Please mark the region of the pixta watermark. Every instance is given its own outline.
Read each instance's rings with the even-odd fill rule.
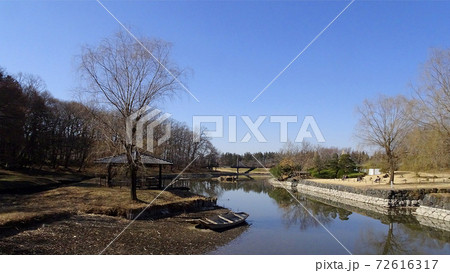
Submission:
[[[145,134],[144,127],[147,123],[146,130],[146,139],[147,137],[146,146],[146,150],[152,153],[155,146],[154,139],[154,131],[157,126],[161,124],[171,116],[171,114],[167,113],[160,114],[163,112],[156,108],[152,110],[149,106],[144,106],[129,116],[126,120],[126,144],[132,144],[133,140],[133,131],[134,125],[136,129],[135,133],[136,139],[136,146],[140,148],[144,148],[144,141],[143,141]],[[157,146],[161,145],[169,139],[171,135],[171,130],[170,123],[166,123],[165,125],[163,136],[159,138],[156,142]]]
[[[211,138],[223,138],[225,129],[224,123],[224,119],[228,118],[228,142],[233,143],[239,142],[243,143],[247,143],[254,137],[257,142],[264,143],[268,142],[260,128],[264,121],[268,120],[273,127],[270,131],[279,130],[279,142],[288,142],[288,130],[289,124],[299,124],[298,116],[290,115],[264,116],[258,116],[254,121],[248,116],[227,116],[203,115],[201,116],[193,116],[192,122],[193,134],[193,142],[200,142],[202,135]],[[146,136],[146,150],[152,152],[155,146],[158,146],[169,140],[171,133],[170,122],[163,123],[172,116],[170,113],[164,113],[158,109],[146,106],[138,110],[128,117],[126,121],[126,138],[127,144],[133,143],[133,128],[135,128],[136,147],[144,148],[144,136]],[[316,121],[313,116],[305,116],[296,135],[295,142],[302,142],[308,138],[314,138],[319,144],[326,141]],[[244,123],[244,127],[247,131],[243,137],[238,139],[237,127],[238,121]],[[164,126],[164,131],[163,136],[159,137],[155,144],[154,133],[154,129],[160,125]],[[205,130],[204,124],[214,124],[215,130]]]
[[[238,142],[247,143],[254,136],[257,142],[266,143],[267,139],[260,130],[261,125],[268,118],[271,124],[278,123],[280,126],[274,125],[278,129],[280,142],[288,142],[288,125],[291,123],[298,123],[298,116],[284,115],[282,116],[258,116],[254,121],[248,116],[240,116],[240,120],[242,120],[248,130],[242,139],[238,140],[237,133],[237,128],[238,116],[228,116],[228,141],[232,143]],[[202,133],[208,137],[213,138],[224,138],[224,116],[193,116],[193,141],[198,142]],[[305,138],[315,138],[318,143],[324,143],[325,139],[316,121],[313,116],[305,116],[303,120],[300,128],[295,138],[295,142],[303,142]],[[208,124],[215,124],[215,130],[204,130],[201,124]]]

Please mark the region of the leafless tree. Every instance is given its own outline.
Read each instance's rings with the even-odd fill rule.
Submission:
[[[134,155],[138,152],[135,141],[136,137],[136,123],[132,130],[131,142],[126,142],[126,119],[132,114],[137,112],[136,122],[146,113],[139,110],[148,105],[153,105],[159,100],[163,99],[178,90],[179,85],[176,79],[182,75],[181,70],[169,60],[171,44],[161,40],[153,40],[146,38],[139,39],[140,43],[125,32],[118,32],[113,36],[105,39],[97,46],[85,46],[80,57],[80,73],[88,85],[86,93],[91,99],[95,99],[96,107],[117,111],[120,115],[122,128],[118,128],[106,121],[102,123],[119,138],[126,152],[131,178],[131,200],[137,200],[136,189],[137,172],[139,167],[139,157]]]
[[[448,144],[450,145],[450,49],[433,49],[429,59],[425,64],[423,68],[419,86],[415,90],[417,105],[417,110],[413,116],[418,124],[435,130],[441,133],[446,139]]]
[[[390,180],[394,183],[394,174],[399,156],[399,152],[405,138],[410,130],[412,122],[409,117],[410,107],[409,101],[404,97],[399,95],[395,97],[380,96],[374,101],[365,100],[361,106],[356,109],[359,115],[359,122],[356,134],[365,144],[377,147],[384,150],[389,167]]]

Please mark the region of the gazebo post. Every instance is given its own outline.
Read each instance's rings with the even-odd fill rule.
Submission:
[[[112,187],[112,165],[110,162],[107,166],[107,185],[108,187]]]
[[[163,188],[162,181],[162,166],[163,165],[159,164],[159,188],[161,189]]]

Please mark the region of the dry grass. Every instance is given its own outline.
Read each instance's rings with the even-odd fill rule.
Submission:
[[[8,191],[9,190],[16,190],[31,189],[37,187],[60,184],[66,182],[76,181],[80,181],[83,179],[83,175],[80,173],[76,173],[57,171],[59,172],[51,171],[43,171],[29,170],[26,172],[15,171],[0,169],[0,190]]]
[[[58,183],[58,181],[53,178],[49,177],[39,176],[33,176],[17,172],[5,170],[0,170],[0,189],[10,189],[23,188]]]
[[[37,218],[64,213],[98,213],[110,215],[125,215],[130,210],[145,208],[148,204],[154,200],[152,206],[164,205],[171,203],[183,202],[203,198],[188,192],[164,192],[160,194],[161,190],[138,190],[137,194],[140,201],[138,202],[130,200],[130,193],[128,188],[111,188],[97,187],[92,184],[83,182],[73,186],[61,187],[53,190],[27,195],[6,195],[0,196],[0,225],[6,225],[17,222],[27,222]],[[159,193],[160,195],[155,201],[154,199]]]
[[[400,190],[407,189],[435,188],[444,189],[450,189],[450,173],[418,173],[419,177],[415,172],[401,171],[397,171],[395,175],[394,189]],[[343,185],[360,188],[381,189],[390,189],[389,178],[383,178],[380,174],[381,182],[379,183],[374,183],[374,182],[378,175],[374,175],[370,176],[365,176],[363,181],[357,182],[355,178],[343,180],[339,179],[307,179],[312,181],[327,184]]]

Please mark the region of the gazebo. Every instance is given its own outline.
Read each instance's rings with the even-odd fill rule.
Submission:
[[[139,157],[137,161],[141,164],[147,166],[159,166],[159,175],[158,184],[159,188],[162,188],[162,165],[173,165],[173,163],[153,156],[147,153],[136,153],[132,153],[135,160],[137,155]],[[127,154],[123,153],[118,155],[101,158],[94,160],[94,163],[99,164],[106,164],[108,168],[108,172],[107,179],[109,185],[112,178],[111,173],[112,167],[115,165],[123,165],[128,164]]]

